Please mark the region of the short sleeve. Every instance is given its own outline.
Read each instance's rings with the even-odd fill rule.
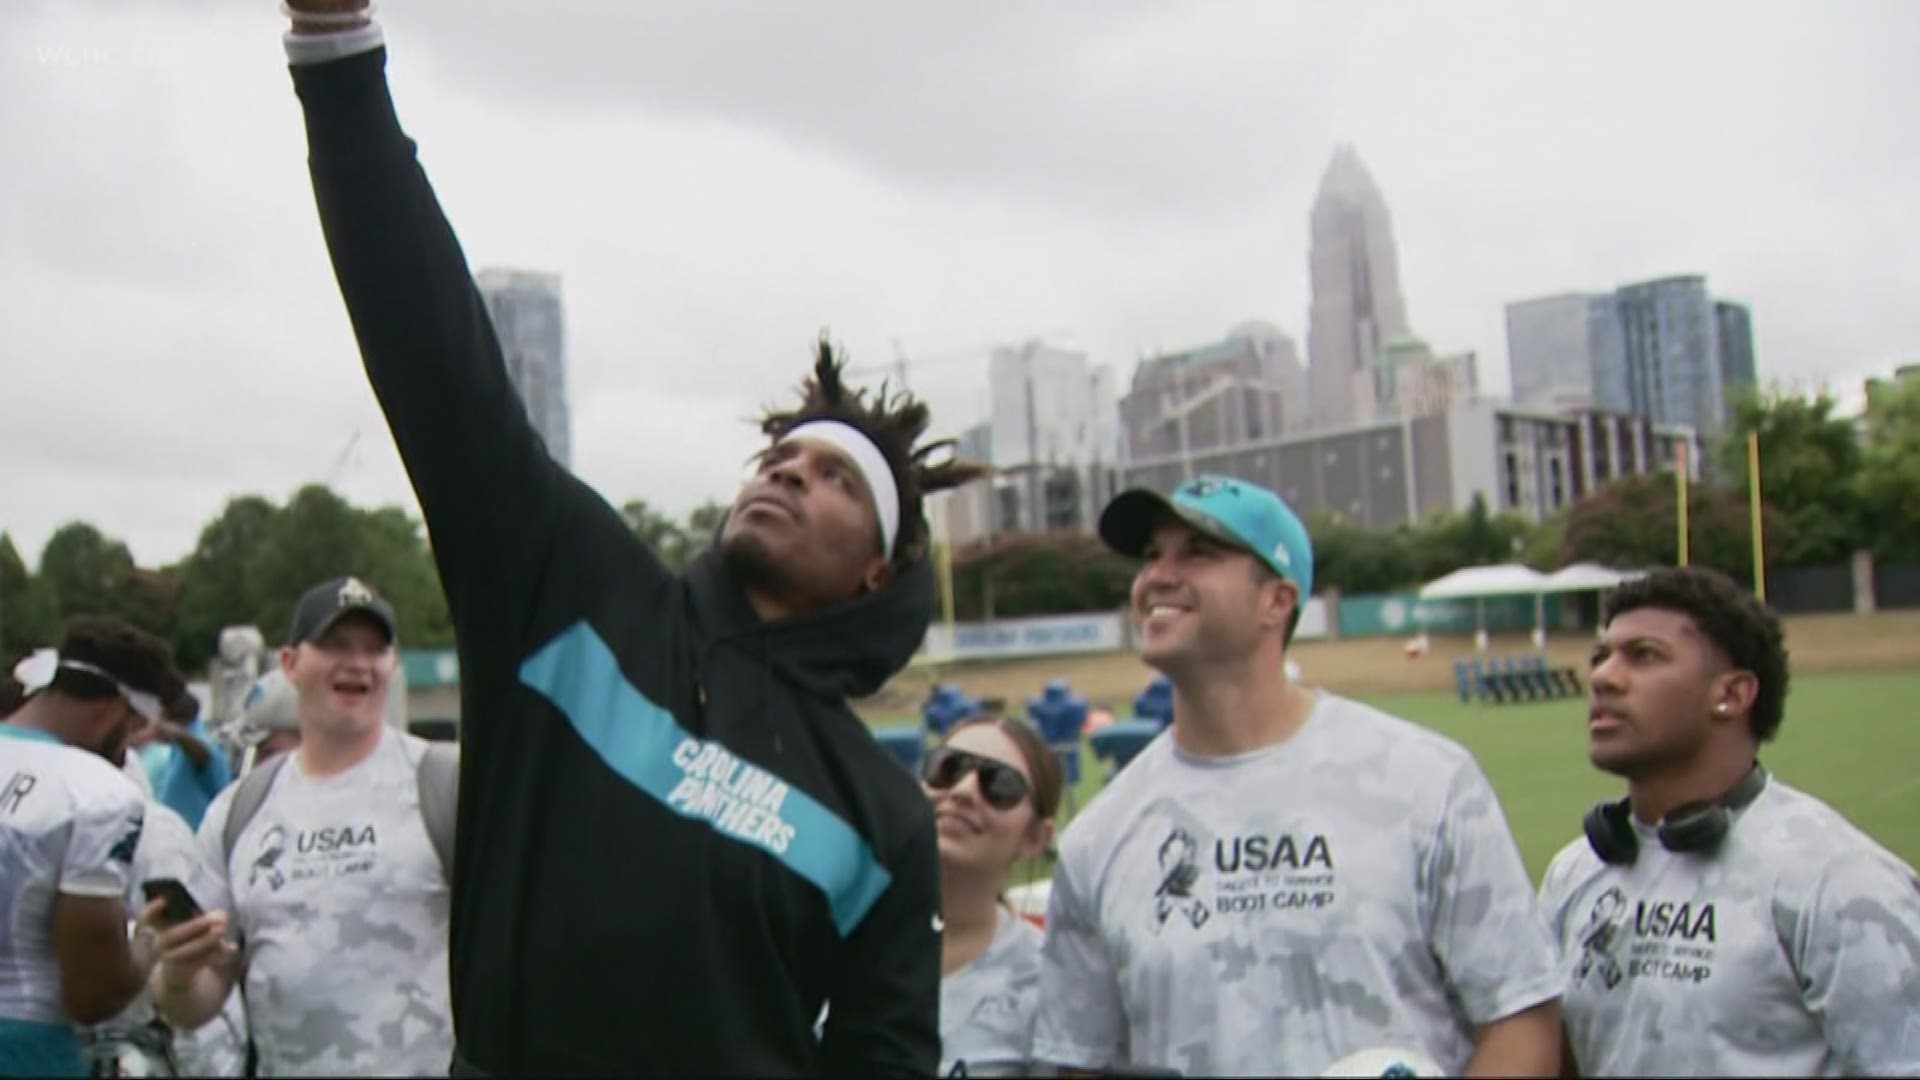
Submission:
[[[125,899],[132,885],[134,859],[145,823],[145,802],[131,782],[116,776],[116,783],[77,794],[72,828],[61,866],[59,891],[67,895]]]
[[[1491,1023],[1560,997],[1554,949],[1518,849],[1491,786],[1477,764],[1469,759],[1457,769],[1446,793],[1422,881],[1421,905],[1426,916],[1430,946],[1471,1022],[1477,1025]]]
[[[1543,876],[1538,896],[1538,914],[1557,954],[1566,939],[1565,912],[1573,892],[1578,886],[1577,876],[1581,849],[1586,843],[1582,839],[1562,849],[1554,858]]]
[[[1846,855],[1829,863],[1815,881],[1789,947],[1806,1007],[1817,1017],[1842,1069],[1849,1075],[1920,1076],[1920,955],[1920,881],[1911,869],[1881,851]]]
[[[1061,859],[1052,881],[1042,953],[1033,1049],[1033,1062],[1067,1068],[1099,1069],[1117,1062],[1125,1042],[1125,1011],[1117,974],[1105,947],[1094,904],[1070,857]]]
[[[204,909],[208,901],[204,867],[195,835],[192,829],[178,813],[163,805],[149,802],[146,809],[146,821],[135,855],[135,881],[128,898],[136,909],[144,903],[144,895],[138,895],[139,882],[156,879],[178,880]]]

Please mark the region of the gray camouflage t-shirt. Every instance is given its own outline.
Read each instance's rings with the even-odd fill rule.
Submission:
[[[1041,932],[1032,924],[1002,907],[997,931],[987,950],[970,963],[942,979],[940,1009],[942,1059],[939,1071],[942,1077],[1024,1076],[1031,1051],[1036,993],[1039,979]]]
[[[1582,838],[1560,851],[1543,880],[1541,906],[1562,953],[1565,982],[1564,1017],[1576,1062],[1583,1075],[1748,1076],[1920,1075],[1920,884],[1913,871],[1823,803],[1772,778],[1761,795],[1739,815],[1720,852],[1710,858],[1668,852],[1651,829],[1641,828],[1639,857],[1631,867],[1608,867]]]
[[[419,813],[415,762],[425,742],[390,729],[373,755],[345,773],[319,780],[303,774],[295,757],[281,769],[260,808],[238,838],[230,866],[223,855],[223,835],[235,788],[231,786],[211,804],[199,831],[200,856],[213,868],[210,906],[228,909],[244,948],[246,1011],[264,1075],[446,1075],[453,1049],[447,973],[449,889]]]
[[[1364,1049],[1418,1050],[1456,1076],[1473,1054],[1475,1027],[1552,1000],[1560,992],[1551,944],[1543,932],[1529,879],[1488,780],[1464,747],[1363,705],[1323,693],[1303,728],[1282,744],[1225,760],[1193,758],[1174,748],[1171,731],[1157,739],[1068,827],[1054,878],[1043,961],[1034,1059],[1062,1066],[1097,1068],[1119,1063],[1177,1069],[1189,1075],[1319,1075],[1333,1062]]]

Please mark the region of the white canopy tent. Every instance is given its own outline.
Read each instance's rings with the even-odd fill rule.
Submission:
[[[1540,594],[1549,577],[1519,563],[1502,565],[1466,568],[1452,572],[1423,586],[1418,592],[1421,600],[1483,599],[1489,597]]]
[[[1485,651],[1488,639],[1485,624],[1485,600],[1490,597],[1531,595],[1535,598],[1536,640],[1541,636],[1538,631],[1542,616],[1541,594],[1548,577],[1521,564],[1504,564],[1492,566],[1462,568],[1428,583],[1418,591],[1421,601],[1474,600],[1476,607],[1476,650]],[[1424,649],[1424,633],[1421,640]]]
[[[1621,583],[1644,575],[1646,571],[1638,570],[1623,571],[1591,563],[1575,563],[1547,576],[1547,586],[1544,591],[1554,593],[1605,591],[1616,587]]]
[[[1535,603],[1534,644],[1540,649],[1545,647],[1544,598],[1547,594],[1604,591],[1616,587],[1622,582],[1642,575],[1645,571],[1622,571],[1591,563],[1576,563],[1548,576],[1518,563],[1466,568],[1452,572],[1424,585],[1417,594],[1422,601],[1474,600],[1477,608],[1476,641],[1478,649],[1486,648],[1485,599],[1512,596],[1533,596]]]

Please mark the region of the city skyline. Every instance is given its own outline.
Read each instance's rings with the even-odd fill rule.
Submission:
[[[1309,280],[1310,300],[1307,322],[1308,381],[1316,426],[1338,428],[1372,417],[1378,396],[1371,376],[1377,359],[1387,345],[1411,334],[1389,204],[1351,142],[1336,147],[1318,188],[1310,212]]]
[[[1487,390],[1505,389],[1504,304],[1519,298],[1692,273],[1748,305],[1763,380],[1828,378],[1843,398],[1920,351],[1920,257],[1903,128],[1883,102],[1909,98],[1919,81],[1896,46],[1920,30],[1910,6],[1861,4],[1848,19],[1746,5],[1636,6],[1663,29],[1647,39],[1628,17],[1596,19],[1578,35],[1523,3],[1452,14],[1364,3],[1319,12],[1220,2],[1172,15],[1141,6],[1081,5],[962,14],[881,9],[810,19],[677,10],[637,28],[629,11],[552,10],[530,24],[496,1],[387,12],[395,92],[429,174],[474,264],[548,266],[566,272],[574,471],[615,502],[638,496],[673,512],[732,493],[757,438],[747,419],[795,385],[823,326],[862,364],[976,347],[978,360],[912,370],[946,436],[983,414],[986,347],[1064,325],[1097,365],[1193,347],[1250,318],[1275,324],[1307,351],[1309,206],[1333,146],[1353,142],[1390,203],[1410,324],[1440,354],[1476,353]],[[279,497],[326,475],[352,431],[364,433],[336,487],[358,504],[415,506],[360,367],[316,229],[300,128],[270,5],[29,1],[0,28],[0,139],[36,149],[0,176],[0,281],[17,303],[0,336],[9,392],[0,396],[0,455],[10,477],[4,527],[29,559],[61,521],[90,519],[152,565],[177,559],[230,495]]]

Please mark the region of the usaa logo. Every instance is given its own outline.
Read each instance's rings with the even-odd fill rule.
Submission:
[[[378,844],[373,824],[367,824],[357,829],[352,826],[338,827],[327,827],[315,830],[304,830],[298,833],[296,841],[296,850],[303,853],[316,852],[323,853]]]
[[[1717,930],[1715,906],[1713,902],[1702,903],[1697,909],[1691,902],[1658,901],[1650,903],[1643,900],[1636,905],[1634,927],[1636,936],[1642,938],[1680,938],[1692,943],[1703,938],[1707,943],[1717,943]]]

